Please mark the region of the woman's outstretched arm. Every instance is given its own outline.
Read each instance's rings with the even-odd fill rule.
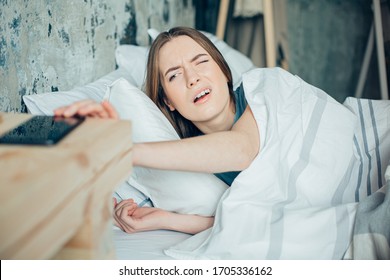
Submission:
[[[135,143],[133,149],[133,165],[159,169],[191,171],[213,173],[229,171],[240,171],[248,167],[258,153],[259,152],[260,142],[257,125],[252,112],[248,105],[241,117],[234,125],[231,130],[212,133],[197,137],[193,137],[175,141],[158,142],[148,143]],[[97,103],[92,100],[84,100],[55,110],[56,115],[68,117],[76,114],[84,116],[119,119],[119,116],[114,107],[107,102]]]
[[[259,135],[257,125],[249,105],[243,114],[230,131],[225,131],[217,132],[197,137],[188,138],[176,141],[171,141],[140,144],[135,144],[133,150],[133,161],[134,165],[162,169],[192,171],[215,173],[229,171],[240,171],[248,167],[258,153],[260,144]]]

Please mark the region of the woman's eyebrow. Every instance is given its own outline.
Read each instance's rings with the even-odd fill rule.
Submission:
[[[193,57],[190,61],[191,62],[193,62],[197,60],[198,58],[203,56],[207,56],[207,54],[205,53],[201,53]],[[180,68],[180,66],[173,66],[175,67],[171,67],[165,72],[164,76],[165,76],[170,72],[176,70]]]

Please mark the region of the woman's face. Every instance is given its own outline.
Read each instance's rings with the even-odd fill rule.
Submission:
[[[234,106],[230,99],[227,79],[219,67],[206,50],[204,49],[191,38],[187,36],[179,36],[166,43],[159,51],[159,65],[162,85],[166,95],[166,103],[172,111],[177,110],[182,116],[191,121],[204,133],[208,133],[217,131],[230,129],[233,124],[234,116]]]

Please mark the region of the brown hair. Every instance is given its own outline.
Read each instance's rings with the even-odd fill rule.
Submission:
[[[164,32],[160,33],[151,45],[148,57],[145,90],[147,94],[169,120],[181,138],[185,138],[195,136],[201,134],[200,130],[190,121],[183,117],[177,110],[171,111],[164,101],[166,96],[161,83],[161,76],[159,70],[159,51],[165,44],[174,38],[180,36],[187,36],[191,38],[207,51],[220,68],[226,77],[228,81],[229,94],[233,103],[235,103],[235,99],[233,89],[232,75],[229,66],[219,51],[209,39],[202,33],[192,28],[186,27],[176,27]]]

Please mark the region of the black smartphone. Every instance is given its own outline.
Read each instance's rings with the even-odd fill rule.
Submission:
[[[33,117],[22,123],[13,129],[0,136],[0,144],[36,145],[53,145],[57,143],[62,139],[70,132],[83,122],[85,118],[81,117],[71,117],[67,118],[54,116],[33,116]]]

